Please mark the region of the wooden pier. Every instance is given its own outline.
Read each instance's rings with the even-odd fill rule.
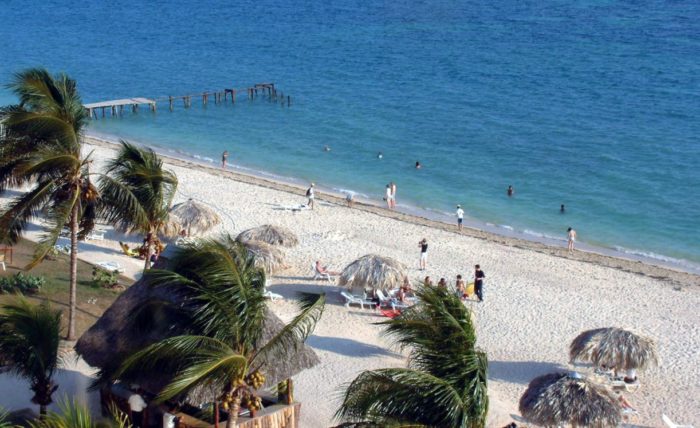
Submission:
[[[85,104],[84,106],[88,111],[90,118],[98,119],[98,111],[101,111],[101,117],[105,118],[108,111],[112,117],[123,115],[124,106],[130,106],[132,112],[136,113],[141,105],[147,105],[151,112],[156,112],[158,102],[162,102],[167,101],[170,112],[174,110],[175,103],[181,100],[184,108],[191,107],[193,98],[202,98],[202,106],[206,106],[211,98],[215,104],[226,103],[230,97],[232,103],[235,104],[239,94],[246,93],[249,101],[257,99],[259,95],[271,102],[280,103],[281,106],[291,106],[291,96],[286,96],[281,92],[278,93],[274,83],[257,83],[250,87],[240,89],[232,88],[226,88],[222,91],[211,91],[195,94],[154,98],[145,98],[139,97]]]

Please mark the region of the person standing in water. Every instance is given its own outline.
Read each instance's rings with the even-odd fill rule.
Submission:
[[[565,213],[565,205],[563,204],[561,204],[560,209],[560,213],[563,214]]]
[[[574,247],[576,238],[576,232],[573,228],[569,227],[567,231],[568,248],[568,252],[571,253],[574,251]]]
[[[421,169],[421,165],[419,161],[416,161],[415,165],[415,169]]]
[[[225,169],[226,167],[227,162],[229,154],[228,151],[224,151],[222,154],[222,168]]]
[[[396,206],[396,194],[397,188],[396,184],[392,181],[391,183],[390,181],[391,197],[391,207],[393,210]]]
[[[507,190],[507,194],[510,198],[511,197],[514,195],[514,189],[512,185],[509,185]]]
[[[463,220],[464,212],[460,205],[457,205],[457,209],[456,213],[458,226],[458,230],[463,230]]]

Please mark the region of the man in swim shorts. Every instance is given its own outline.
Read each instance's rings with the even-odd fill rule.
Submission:
[[[464,212],[460,205],[457,205],[457,209],[456,213],[458,225],[458,229],[461,231],[463,228],[463,220]]]

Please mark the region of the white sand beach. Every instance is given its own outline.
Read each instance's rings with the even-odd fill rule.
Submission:
[[[659,366],[640,373],[641,390],[625,395],[640,413],[629,421],[633,426],[662,426],[662,412],[679,423],[700,425],[700,290],[698,277],[623,260],[580,254],[575,258],[562,257],[562,250],[485,236],[473,231],[460,234],[450,227],[432,227],[403,215],[389,216],[380,209],[348,209],[339,199],[317,194],[316,210],[296,212],[280,210],[279,206],[300,204],[306,201],[301,187],[294,194],[261,181],[256,184],[235,180],[233,174],[177,160],[168,160],[168,166],[179,176],[178,203],[193,197],[217,210],[224,221],[212,234],[227,232],[234,235],[247,228],[264,224],[282,225],[297,233],[301,244],[285,251],[290,268],[271,277],[271,290],[286,297],[269,304],[278,315],[287,321],[295,312],[294,294],[298,291],[327,292],[328,304],[322,319],[308,343],[321,357],[321,364],[296,376],[296,399],[302,402],[302,427],[330,427],[343,385],[363,370],[407,364],[404,356],[390,348],[381,335],[382,328],[373,323],[385,320],[374,310],[344,307],[336,287],[323,281],[312,281],[312,263],[318,259],[338,271],[362,255],[374,253],[392,257],[409,266],[410,279],[415,282],[429,274],[435,281],[444,276],[451,285],[458,273],[471,279],[475,263],[481,265],[487,276],[484,303],[466,302],[475,313],[479,346],[488,352],[490,409],[488,426],[499,427],[518,419],[518,401],[531,378],[553,371],[578,369],[586,375],[591,369],[568,365],[568,345],[580,331],[611,326],[626,327],[656,339],[661,360]],[[120,253],[117,243],[107,240],[89,242],[94,254],[82,253],[81,258],[114,261],[131,266],[126,274],[135,275],[141,267]],[[430,245],[427,272],[418,271],[419,250],[418,241],[425,237]],[[109,145],[95,142],[96,168],[115,152]],[[0,398],[6,390],[6,385],[0,385]]]

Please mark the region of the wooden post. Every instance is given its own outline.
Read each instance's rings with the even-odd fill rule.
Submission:
[[[124,106],[122,105],[120,105],[119,108],[119,115],[122,115],[123,114],[123,110]]]
[[[169,110],[172,111],[173,111],[173,97],[171,96],[169,96]]]
[[[287,96],[287,105],[290,106],[291,104],[291,97],[289,96]]]
[[[102,112],[102,116],[104,119],[105,115],[105,107],[103,107],[101,108]]]
[[[234,89],[232,89],[232,93],[231,95],[232,99],[232,103],[235,104],[236,90]]]
[[[205,92],[203,95],[203,105],[206,106],[207,104],[207,100],[208,94]]]
[[[219,428],[219,408],[218,401],[215,401],[214,404],[214,426],[215,428]]]

